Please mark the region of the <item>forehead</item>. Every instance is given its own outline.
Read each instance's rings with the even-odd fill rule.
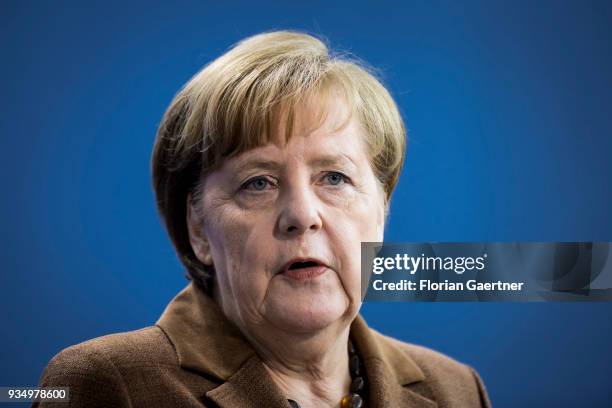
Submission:
[[[242,152],[228,160],[229,164],[240,167],[246,163],[253,162],[259,159],[289,160],[298,158],[307,160],[309,164],[322,164],[345,161],[356,166],[368,158],[368,153],[366,147],[364,131],[357,118],[340,98],[331,99],[320,106],[315,103],[297,105],[292,117],[288,120],[281,120],[271,129],[273,133],[268,139],[267,143],[255,147]]]

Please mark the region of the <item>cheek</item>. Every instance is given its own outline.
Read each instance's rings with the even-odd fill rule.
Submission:
[[[361,301],[361,242],[377,242],[383,240],[384,207],[375,190],[368,193],[357,192],[345,205],[333,208],[328,217],[329,233],[333,252],[337,256],[342,274],[341,278],[345,287],[353,300]]]
[[[372,182],[364,191],[355,191],[350,195],[345,198],[343,204],[334,208],[332,219],[337,220],[342,220],[343,236],[357,242],[371,242],[382,241],[382,234],[384,226],[384,205],[380,193],[377,188]]]
[[[215,268],[222,292],[227,301],[231,299],[236,303],[236,307],[240,309],[251,309],[256,307],[264,296],[269,278],[270,262],[268,258],[270,243],[266,233],[265,226],[271,224],[264,221],[265,215],[256,215],[232,205],[228,204],[208,211],[210,220],[207,232],[211,245],[211,250]]]

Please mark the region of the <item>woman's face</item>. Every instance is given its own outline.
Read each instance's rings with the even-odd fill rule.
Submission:
[[[220,169],[208,175],[204,181],[199,215],[192,206],[188,216],[192,246],[200,261],[214,265],[217,282],[216,296],[225,314],[245,332],[274,328],[286,332],[305,333],[352,321],[361,305],[360,246],[361,241],[382,241],[384,225],[384,193],[370,166],[363,131],[354,117],[344,128],[338,130],[347,113],[345,104],[337,101],[328,108],[322,125],[313,130],[312,111],[304,106],[296,112],[293,136],[288,143],[267,145],[250,150],[225,161]],[[284,133],[282,124],[277,130]]]

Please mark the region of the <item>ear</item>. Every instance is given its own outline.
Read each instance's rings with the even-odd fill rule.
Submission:
[[[190,192],[187,198],[186,221],[188,229],[190,243],[196,257],[205,265],[213,265],[209,242],[204,231],[203,221],[194,205],[191,193]]]

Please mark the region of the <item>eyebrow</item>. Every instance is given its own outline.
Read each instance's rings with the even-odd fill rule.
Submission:
[[[354,167],[358,168],[357,163],[349,156],[345,154],[341,153],[337,155],[329,155],[318,157],[309,161],[309,165],[315,166],[319,166],[323,167],[333,165],[345,163],[349,163]]]
[[[243,162],[236,165],[235,170],[236,174],[246,170],[255,168],[267,170],[275,170],[281,167],[281,163],[271,160],[266,160],[254,158],[252,159],[248,159]]]
[[[337,155],[330,155],[320,156],[308,161],[308,166],[324,167],[347,163],[356,168],[359,167],[355,161],[348,155],[341,153]],[[282,163],[272,160],[253,158],[251,159],[247,159],[243,162],[236,165],[235,172],[237,174],[249,169],[277,170],[282,167]]]

